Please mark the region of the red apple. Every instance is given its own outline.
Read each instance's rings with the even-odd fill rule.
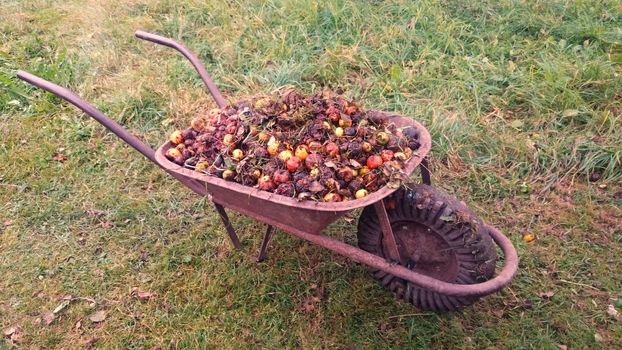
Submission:
[[[323,197],[323,198],[325,202],[338,202],[342,201],[342,197],[339,194],[331,192],[327,194]]]
[[[311,153],[305,160],[305,166],[310,170],[319,165],[323,161],[322,157],[319,154],[315,153]]]
[[[319,142],[315,141],[311,141],[309,144],[309,150],[312,152],[320,152],[323,148],[322,144]]]
[[[268,191],[272,191],[276,188],[275,184],[269,176],[266,175],[261,177],[258,181],[258,188],[261,190]]]
[[[299,157],[295,156],[288,159],[287,158],[286,164],[287,170],[291,172],[294,172],[298,170],[300,166],[301,160]]]
[[[347,182],[349,182],[353,179],[354,175],[353,170],[349,167],[345,166],[339,169],[337,174],[339,178]]]
[[[370,169],[375,169],[379,167],[383,164],[383,158],[377,155],[373,155],[369,157],[368,156],[366,163],[367,167]]]
[[[381,154],[381,159],[382,157],[383,162],[387,162],[392,160],[394,156],[394,152],[390,150],[383,150]]]
[[[338,153],[339,155],[339,147],[336,143],[332,142],[330,142],[326,144],[325,148],[326,154],[330,157],[335,157]]]
[[[283,169],[278,169],[280,170],[275,171],[272,178],[275,184],[277,185],[288,182],[291,178],[289,173],[288,171]]]

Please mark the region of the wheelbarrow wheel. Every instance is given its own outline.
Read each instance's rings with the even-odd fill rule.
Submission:
[[[497,256],[495,246],[484,224],[479,217],[462,203],[443,192],[428,185],[420,184],[408,189],[399,190],[385,201],[387,212],[401,256],[401,264],[415,271],[446,282],[462,284],[472,284],[486,281],[494,275]],[[480,296],[460,297],[445,295],[423,289],[411,283],[380,270],[371,269],[373,276],[386,288],[393,292],[400,298],[423,310],[440,311],[451,311],[474,303]],[[378,218],[373,206],[367,206],[358,221],[358,244],[361,249],[379,256],[387,257],[382,240],[383,234]]]

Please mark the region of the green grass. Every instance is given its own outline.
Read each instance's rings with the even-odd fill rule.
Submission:
[[[622,311],[622,198],[622,7],[615,1],[325,1],[192,1],[170,0],[102,1],[6,1],[0,3],[0,276],[0,327],[21,326],[20,348],[78,348],[95,336],[100,348],[459,348],[556,349],[561,344],[574,348],[622,348],[622,324],[605,313],[610,303]],[[138,28],[179,39],[198,53],[226,97],[232,101],[290,84],[308,92],[327,86],[345,88],[347,96],[363,100],[365,107],[399,112],[422,120],[433,136],[432,170],[434,184],[456,195],[511,238],[521,255],[520,271],[511,286],[458,313],[438,315],[420,312],[380,288],[361,266],[280,232],[265,263],[253,263],[263,227],[255,221],[236,216],[233,222],[245,244],[243,252],[232,252],[215,212],[206,201],[191,194],[96,123],[57,98],[17,81],[15,71],[20,68],[70,88],[156,147],[173,128],[185,125],[192,116],[214,106],[194,71],[178,53],[132,38]],[[55,309],[64,295],[95,298],[94,306],[83,300],[74,301],[48,326],[39,322],[44,314]],[[355,244],[355,226],[342,221],[330,227],[331,234]],[[301,311],[302,300],[317,293],[316,285],[324,291],[322,300],[309,314]],[[144,302],[130,295],[133,286],[157,294]],[[87,317],[96,310],[107,311],[106,321],[94,325]],[[528,245],[520,240],[522,231],[533,231],[539,238]],[[68,156],[64,163],[51,160],[58,153]],[[0,349],[12,347],[4,337]]]

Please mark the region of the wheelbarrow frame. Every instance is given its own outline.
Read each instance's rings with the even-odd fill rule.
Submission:
[[[200,174],[170,162],[163,154],[171,146],[170,142],[163,144],[158,150],[154,150],[90,104],[69,90],[26,72],[18,70],[17,75],[20,79],[54,94],[66,100],[90,116],[191,190],[201,196],[207,196],[212,202],[224,225],[233,246],[237,249],[241,249],[240,241],[225,210],[225,207],[256,219],[267,224],[257,261],[262,261],[266,256],[267,249],[274,231],[274,227],[368,266],[388,273],[408,281],[424,289],[450,296],[482,296],[496,292],[510,283],[518,268],[518,255],[510,240],[495,228],[485,225],[493,241],[501,248],[505,257],[505,265],[497,276],[485,282],[467,285],[445,282],[409,269],[399,264],[400,254],[388,216],[385,201],[395,190],[386,186],[365,198],[341,203],[296,202],[295,200],[267,192],[258,190],[211,176]],[[373,205],[382,229],[384,249],[388,252],[389,259],[383,258],[341,241],[320,233],[325,226],[350,211],[368,205]],[[188,59],[197,71],[218,106],[222,108],[228,104],[210,77],[201,61],[187,48],[171,39],[138,30],[135,34],[138,38],[176,49]],[[405,173],[410,174],[417,168],[421,170],[422,182],[429,185],[430,179],[426,158],[431,146],[430,138],[425,127],[411,119],[379,111],[398,123],[414,125],[418,130],[422,130],[422,149],[418,150],[419,157],[412,157],[405,165]],[[316,213],[329,214],[318,217],[320,222],[310,230],[287,220],[278,220],[273,211],[290,208],[290,215],[302,214],[311,217]],[[241,195],[247,196],[251,202],[243,203],[239,200],[226,200],[227,195]],[[274,207],[266,211],[253,206],[259,203],[272,203]]]

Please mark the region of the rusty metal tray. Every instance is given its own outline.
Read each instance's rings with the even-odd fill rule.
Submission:
[[[205,192],[211,195],[213,201],[274,226],[282,228],[293,227],[304,227],[307,232],[318,234],[328,225],[341,216],[352,210],[370,205],[392,194],[396,189],[391,188],[387,185],[363,198],[354,200],[334,203],[303,201],[250,187],[216,177],[194,171],[172,162],[165,157],[166,151],[173,146],[169,141],[158,148],[155,153],[155,159],[160,166],[169,172],[199,181],[205,187]],[[413,119],[385,112],[374,112],[384,115],[389,121],[400,127],[412,126],[417,130],[420,148],[414,152],[412,157],[405,162],[403,172],[409,176],[420,164],[430,151],[431,145],[430,135],[424,126]]]

